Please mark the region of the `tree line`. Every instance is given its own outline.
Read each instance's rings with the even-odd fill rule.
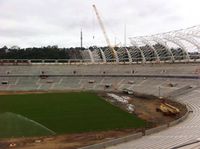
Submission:
[[[82,58],[81,54],[81,50],[84,50],[84,48],[74,47],[76,48],[58,48],[58,46],[52,46],[40,47],[24,48],[20,48],[16,46],[9,48],[5,46],[1,48],[0,49],[0,59],[80,59]]]

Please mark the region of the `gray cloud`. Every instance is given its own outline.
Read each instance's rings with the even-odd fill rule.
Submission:
[[[0,0],[0,40],[1,38],[0,46],[6,45],[10,46],[14,45],[25,46],[44,46],[50,44],[56,44],[67,47],[79,45],[79,40],[80,28],[83,28],[84,34],[84,42],[86,46],[97,44],[98,45],[106,45],[105,41],[92,8],[92,4],[95,3],[100,13],[111,41],[114,42],[114,37],[118,37],[118,41],[123,41],[123,28],[124,24],[127,24],[128,36],[133,36],[157,33],[185,27],[189,27],[189,25],[195,25],[199,23],[197,18],[200,17],[199,3],[198,0],[183,1],[181,0],[156,0],[152,1],[146,0],[142,0],[138,1],[134,0],[119,0],[115,1],[109,0],[87,0],[85,1],[79,0],[15,0]],[[193,11],[188,11],[188,8],[193,8]],[[92,39],[94,35],[96,39]]]

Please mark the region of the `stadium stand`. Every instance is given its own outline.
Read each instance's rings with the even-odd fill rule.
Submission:
[[[197,64],[185,64],[158,65],[160,64],[154,66],[150,65],[117,65],[117,67],[112,67],[116,65],[112,65],[93,65],[48,65],[43,65],[21,66],[0,66],[0,81],[6,81],[9,83],[0,85],[1,90],[6,89],[6,90],[19,89],[19,90],[24,89],[28,90],[29,89],[43,90],[72,89],[104,90],[106,85],[110,84],[112,86],[108,89],[112,89],[116,90],[126,88],[133,89],[139,91],[143,88],[145,88],[146,92],[153,93],[158,93],[158,89],[165,90],[169,92],[173,90],[181,88],[188,85],[196,87],[198,85],[198,81],[193,80],[198,79],[199,75],[194,72],[198,68]],[[94,80],[92,84],[87,81]],[[132,80],[132,84],[128,83]],[[155,85],[155,88],[150,87]],[[163,72],[163,67],[165,71]],[[176,68],[176,71],[173,69]],[[131,72],[134,70],[134,73]]]

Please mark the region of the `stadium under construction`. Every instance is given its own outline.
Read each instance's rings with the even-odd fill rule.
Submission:
[[[138,37],[134,37],[130,38],[131,46],[117,47],[106,47],[102,48],[98,47],[93,47],[84,50],[74,51],[79,58],[74,59],[72,55],[68,60],[41,59],[33,60],[24,59],[22,60],[18,59],[12,60],[4,59],[0,60],[0,92],[17,92],[24,91],[29,92],[54,91],[86,91],[121,92],[125,90],[151,95],[160,98],[170,98],[172,101],[181,103],[186,106],[187,110],[186,114],[181,118],[167,124],[126,137],[114,139],[90,146],[84,147],[81,149],[98,149],[103,148],[116,149],[120,149],[124,148],[129,149],[135,148],[142,149],[152,148],[153,149],[186,148],[199,148],[199,142],[200,132],[196,130],[200,128],[200,118],[199,114],[200,108],[200,64],[200,26],[195,26],[190,28],[182,30],[178,30],[150,36]]]

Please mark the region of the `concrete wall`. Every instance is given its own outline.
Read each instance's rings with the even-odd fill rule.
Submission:
[[[143,136],[144,135],[140,132],[141,133],[138,133],[124,137],[108,141],[102,143],[96,144],[93,145],[80,148],[81,149],[100,149],[115,145],[126,142],[136,139],[137,139]]]
[[[169,127],[171,127],[183,121],[188,117],[189,113],[189,111],[187,111],[185,115],[182,117],[170,123],[169,122]],[[188,108],[187,107],[187,109],[188,109]]]
[[[102,74],[102,75],[106,74],[111,75],[125,75],[129,74],[140,75],[164,75],[168,76],[173,75],[195,75],[196,72],[199,68],[199,64],[192,64],[188,63],[190,64],[169,64],[141,65],[102,65],[104,64],[96,65],[40,65],[20,66],[0,66],[0,75],[4,75],[8,72],[10,72],[10,75],[17,75],[15,74],[28,75],[41,74],[41,71],[44,71],[46,74],[51,75],[72,75],[74,70],[75,72],[76,70],[76,75],[98,75]]]

